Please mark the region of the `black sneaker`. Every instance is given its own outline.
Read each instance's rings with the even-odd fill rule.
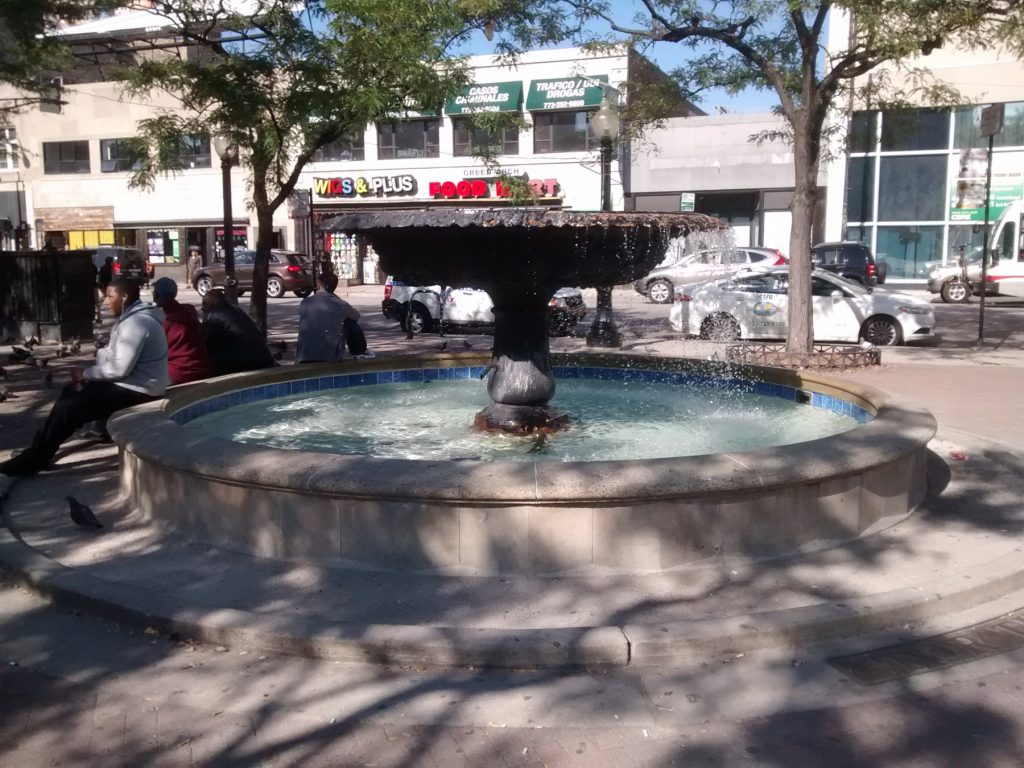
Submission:
[[[45,468],[46,463],[39,461],[28,449],[5,461],[0,464],[0,473],[12,477],[28,477],[36,474]]]

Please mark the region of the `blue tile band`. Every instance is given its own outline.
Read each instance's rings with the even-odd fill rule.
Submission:
[[[478,379],[485,369],[481,365],[430,369],[410,369],[328,376],[256,386],[223,394],[193,403],[171,414],[170,419],[181,425],[206,415],[238,405],[325,390],[396,383]],[[702,376],[694,373],[624,368],[605,368],[558,366],[553,368],[554,378],[563,380],[582,379],[612,381],[633,381],[720,390],[732,389],[801,403],[809,394],[809,405],[853,418],[860,424],[872,420],[870,412],[845,400],[815,392],[808,392],[784,385],[745,379]]]

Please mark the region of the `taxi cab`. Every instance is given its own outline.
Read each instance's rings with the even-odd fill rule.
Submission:
[[[738,274],[730,277],[676,288],[669,322],[675,330],[705,339],[722,340],[747,339],[784,339],[787,334],[789,268],[786,266]],[[848,342],[866,341],[877,346],[891,346],[933,337],[935,323],[934,310],[929,303],[911,295],[871,289],[823,270],[813,270],[812,278],[813,329],[815,341]]]

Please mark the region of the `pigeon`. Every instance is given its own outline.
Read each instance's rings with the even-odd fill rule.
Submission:
[[[463,347],[466,349],[472,349],[472,346],[469,340],[464,339],[462,343]]]
[[[14,346],[9,356],[9,361],[12,363],[22,363],[32,357],[31,352],[26,348],[19,346]]]
[[[438,351],[446,351],[448,345],[447,341],[442,342],[437,348]]]
[[[413,339],[415,334],[414,334],[412,330],[408,330],[406,333],[406,340],[411,340]]]
[[[0,403],[5,402],[11,395],[8,389],[4,386],[0,385]]]
[[[54,382],[53,373],[48,371],[44,375],[42,381],[42,387],[45,389],[49,389],[53,388]]]
[[[79,502],[73,497],[69,495],[65,498],[68,502],[72,521],[82,528],[93,530],[103,528],[102,524],[95,516],[90,507]]]
[[[24,342],[24,346],[29,349],[39,344],[40,343],[38,338],[33,336],[29,336],[31,337],[26,338]]]
[[[282,354],[287,351],[287,344],[286,340],[280,340],[275,344]]]
[[[80,352],[81,348],[81,344],[78,339],[74,339],[70,347],[70,351],[72,354],[76,354]]]
[[[5,369],[1,367],[0,368],[0,380],[4,380],[5,381],[9,380],[9,375]]]

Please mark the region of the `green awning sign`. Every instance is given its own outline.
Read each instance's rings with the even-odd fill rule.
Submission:
[[[583,78],[563,78],[532,81],[526,104],[527,111],[578,109],[600,105],[604,88],[594,82],[608,83],[608,75],[596,75]]]
[[[464,87],[461,93],[449,99],[445,105],[445,113],[450,114],[485,112],[519,111],[522,95],[522,81],[517,81],[488,84],[470,84]]]

